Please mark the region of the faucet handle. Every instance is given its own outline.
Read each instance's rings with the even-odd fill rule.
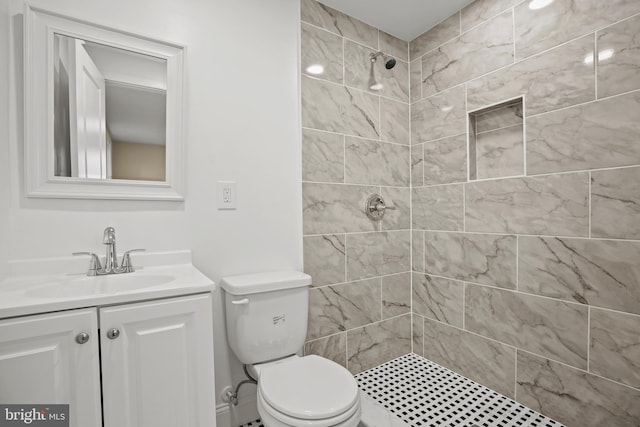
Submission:
[[[145,249],[133,249],[126,251],[123,255],[121,269],[125,272],[133,272],[135,271],[131,261],[130,253],[135,252],[144,252],[147,250]]]
[[[71,255],[78,256],[83,255],[87,255],[91,257],[90,262],[89,269],[87,273],[88,276],[96,276],[98,271],[102,269],[102,267],[99,258],[95,253],[89,252],[75,252]]]

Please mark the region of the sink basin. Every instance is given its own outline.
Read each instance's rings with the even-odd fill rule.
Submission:
[[[175,277],[168,275],[147,275],[132,273],[125,274],[98,276],[91,277],[85,276],[64,281],[47,283],[30,289],[25,293],[29,296],[40,298],[80,297],[105,294],[110,294],[115,295],[125,293],[131,293],[140,290],[157,286],[163,285],[175,280]]]

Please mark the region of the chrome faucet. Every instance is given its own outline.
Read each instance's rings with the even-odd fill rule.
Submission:
[[[93,276],[128,273],[135,271],[131,261],[131,252],[142,252],[146,249],[134,249],[125,252],[122,258],[122,263],[120,267],[118,264],[115,230],[112,226],[104,229],[103,238],[103,243],[107,246],[105,264],[103,268],[98,257],[95,253],[89,252],[77,252],[73,253],[74,256],[81,255],[89,255],[91,258],[89,269],[87,273],[88,276]]]

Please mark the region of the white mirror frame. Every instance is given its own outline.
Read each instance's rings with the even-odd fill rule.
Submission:
[[[183,92],[183,80],[184,46],[132,34],[64,16],[26,4],[25,10],[24,67],[25,76],[24,87],[25,104],[24,155],[26,196],[31,197],[46,198],[114,199],[183,201],[184,197]],[[167,60],[166,181],[162,182],[112,179],[106,180],[54,176],[54,116],[53,112],[54,82],[53,76],[54,64],[53,51],[55,33],[133,51]]]

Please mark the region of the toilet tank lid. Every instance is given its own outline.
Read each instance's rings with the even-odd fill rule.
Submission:
[[[243,295],[296,288],[307,286],[311,285],[311,277],[304,273],[292,270],[276,271],[224,277],[221,282],[222,288],[227,292],[234,295]]]

